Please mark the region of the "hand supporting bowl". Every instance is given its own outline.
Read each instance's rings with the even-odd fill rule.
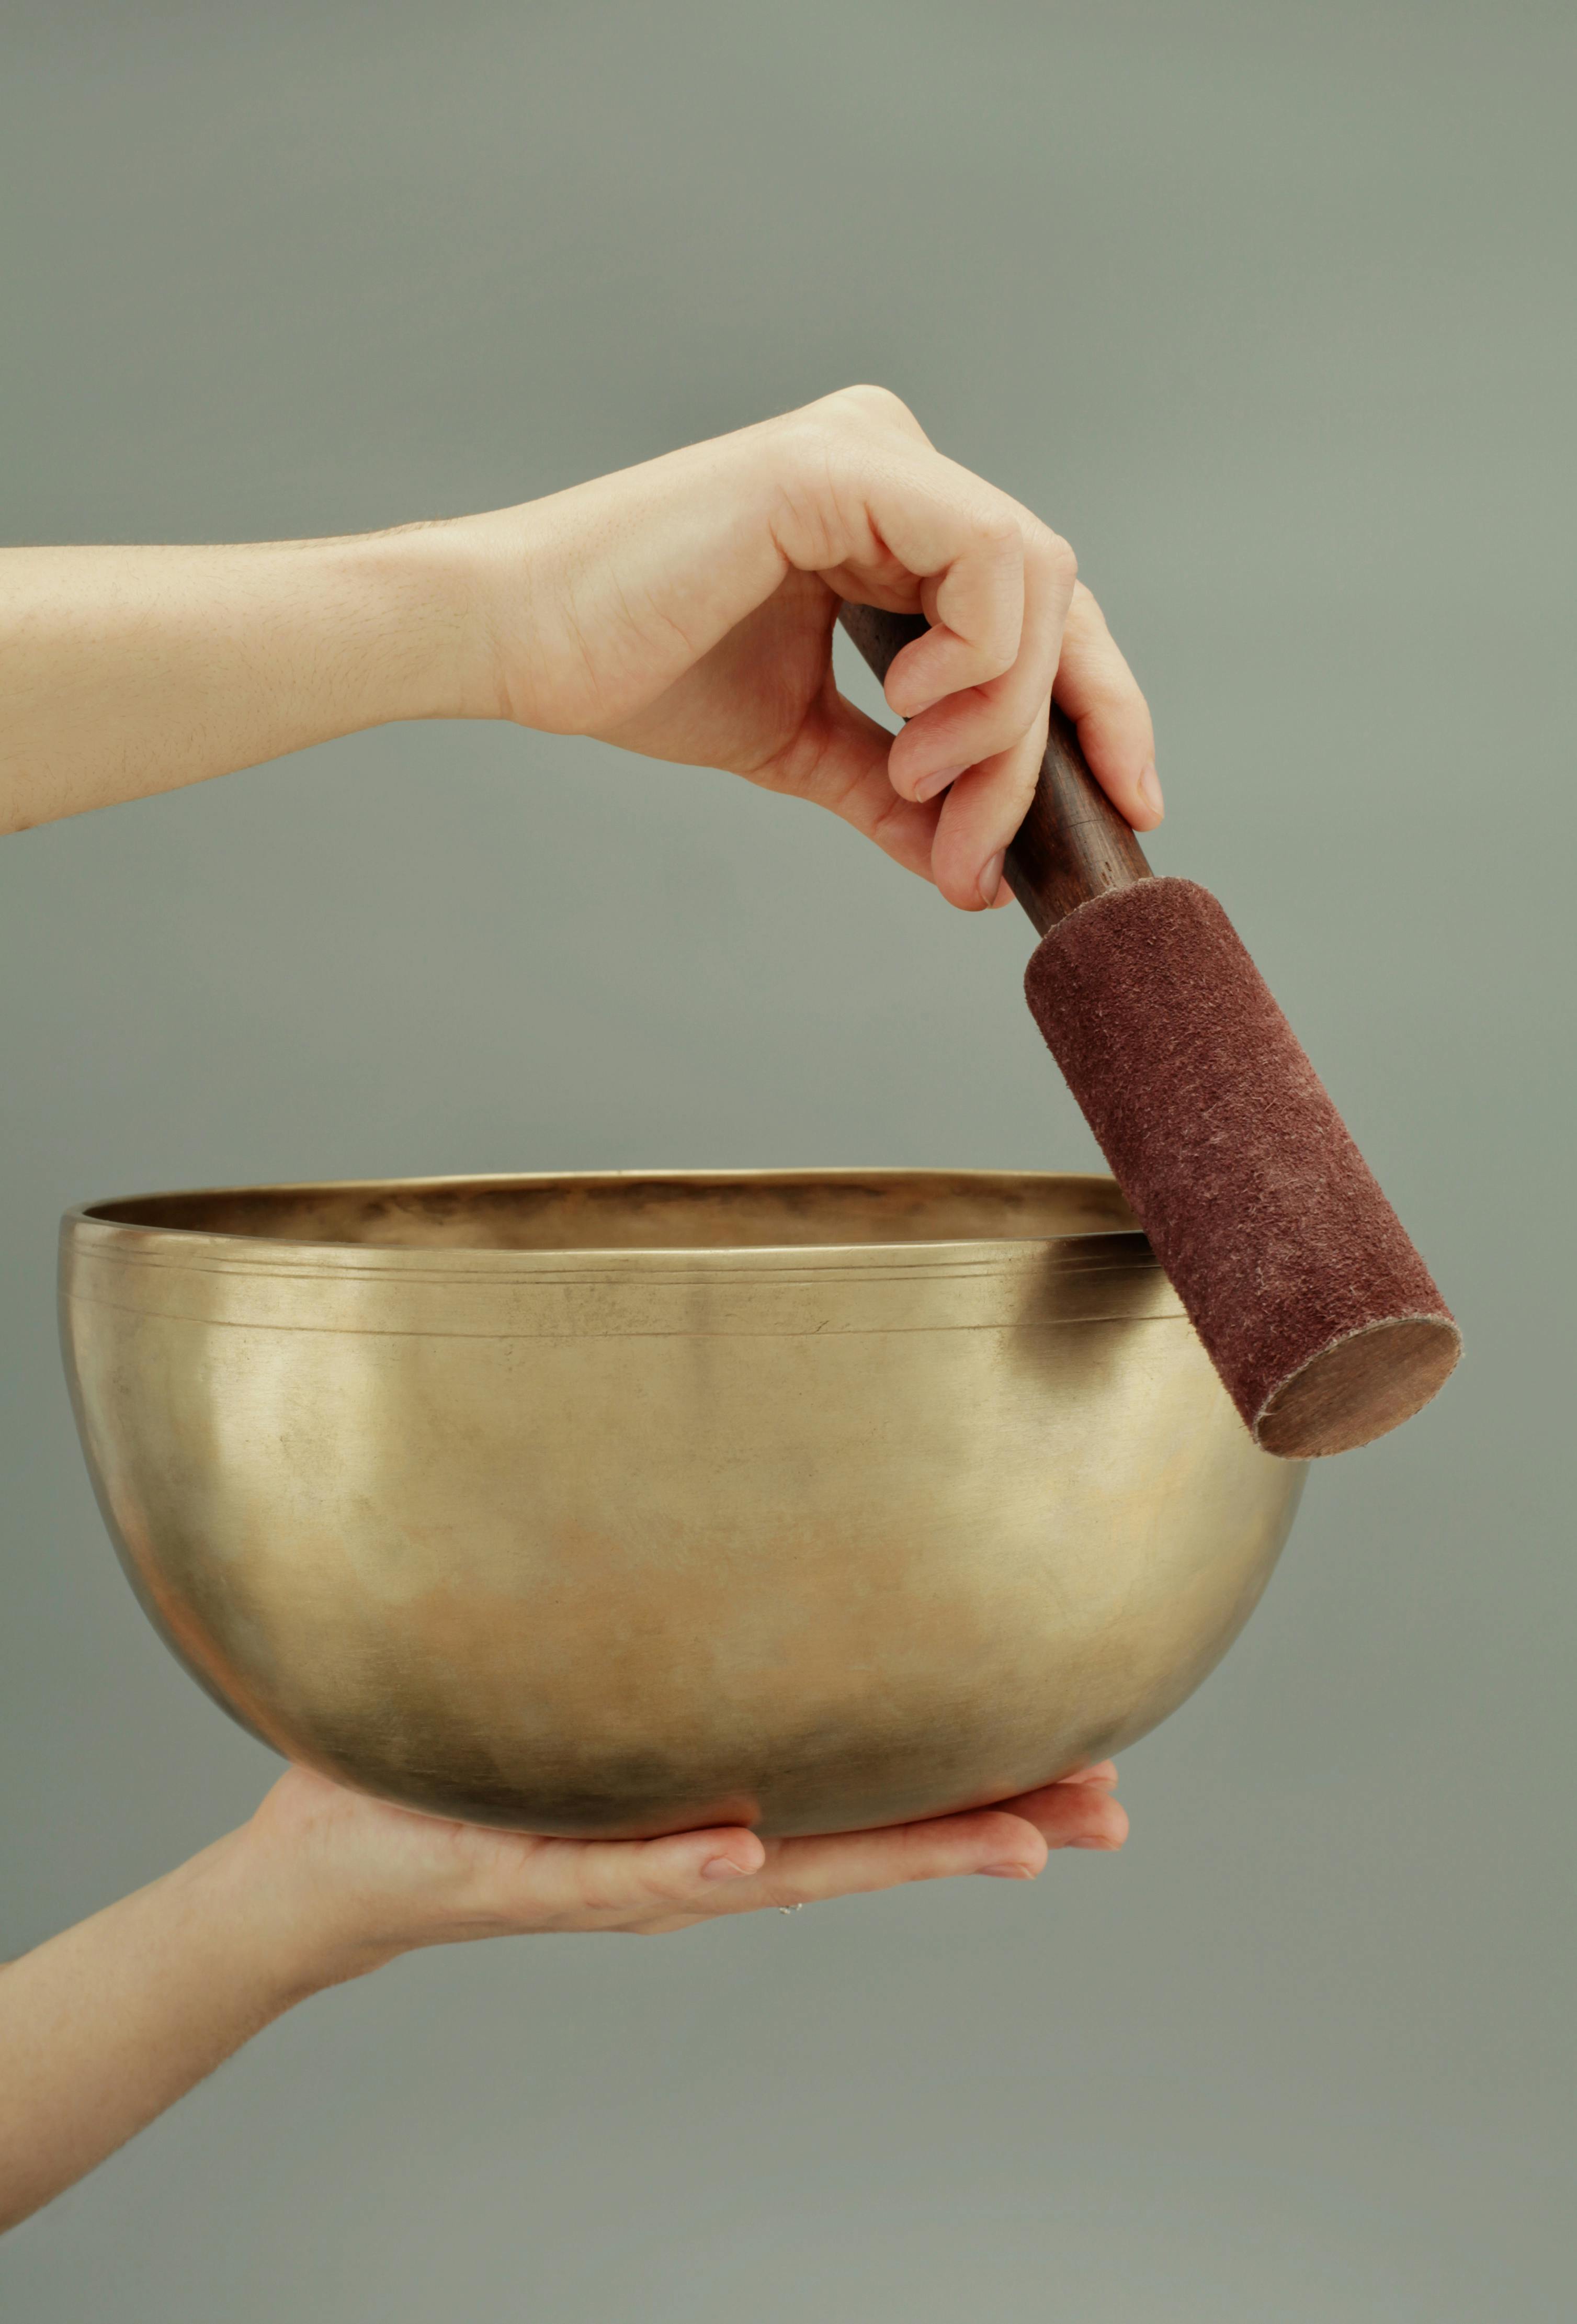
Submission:
[[[78,1425],[106,1520],[139,1599],[175,1654],[228,1712],[280,1752],[363,1789],[430,1812],[544,1832],[638,1836],[733,1820],[777,1835],[879,1825],[1007,1798],[1133,1742],[1184,1700],[1227,1649],[1262,1591],[1291,1524],[1305,1471],[1256,1449],[1111,1180],[1043,1174],[834,1171],[435,1180],[265,1188],[143,1197],[71,1212],[62,1224],[61,1323]]]

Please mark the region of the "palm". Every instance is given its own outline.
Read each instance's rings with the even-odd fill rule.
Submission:
[[[822,753],[835,698],[830,643],[839,600],[827,583],[816,575],[789,574],[774,594],[732,628],[713,646],[642,704],[597,729],[602,739],[642,754],[694,765],[712,765],[782,788],[795,788],[795,773]]]
[[[1008,1865],[1031,1877],[1049,1847],[1119,1847],[1127,1823],[1110,1794],[1116,1770],[1105,1764],[993,1810],[872,1832],[766,1841],[734,1827],[648,1841],[576,1840],[484,1829],[431,1818],[350,1792],[302,1767],[292,1768],[266,1797],[254,1820],[259,1836],[306,1874],[316,1897],[338,1896],[340,1911],[372,1951],[525,1931],[623,1929],[655,1933],[730,1914]],[[739,1877],[719,1885],[697,1879],[699,1862],[722,1852],[733,1857]]]

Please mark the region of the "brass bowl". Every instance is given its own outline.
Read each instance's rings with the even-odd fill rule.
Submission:
[[[1255,1448],[1111,1180],[1042,1174],[829,1171],[500,1177],[290,1186],[156,1195],[76,1210],[62,1222],[62,1332],[80,1433],[106,1522],[143,1607],[188,1670],[247,1729],[286,1756],[419,1810],[545,1832],[641,1835],[731,1820],[783,1835],[876,1825],[1003,1799],[1131,1743],[1182,1702],[1220,1658],[1259,1599],[1290,1526],[1305,1471]]]

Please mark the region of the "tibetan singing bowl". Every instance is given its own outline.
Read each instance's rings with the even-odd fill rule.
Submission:
[[[878,1825],[1007,1798],[1133,1742],[1181,1702],[1216,1664],[1256,1604],[1288,1531],[1305,1471],[1256,1449],[1111,1180],[1046,1174],[836,1171],[513,1177],[309,1185],[156,1195],[77,1210],[62,1222],[63,1335],[80,1431],[106,1519],[144,1609],[186,1667],[238,1721],[282,1754],[414,1809],[544,1832],[643,1835],[733,1820],[780,1835]]]

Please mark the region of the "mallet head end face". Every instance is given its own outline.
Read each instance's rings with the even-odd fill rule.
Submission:
[[[1353,1450],[1378,1439],[1410,1418],[1434,1397],[1454,1369],[1462,1351],[1461,1332],[1453,1321],[1436,1314],[1388,1318],[1357,1329],[1317,1353],[1272,1392],[1253,1425],[1254,1438],[1266,1451],[1287,1459],[1313,1459]]]

